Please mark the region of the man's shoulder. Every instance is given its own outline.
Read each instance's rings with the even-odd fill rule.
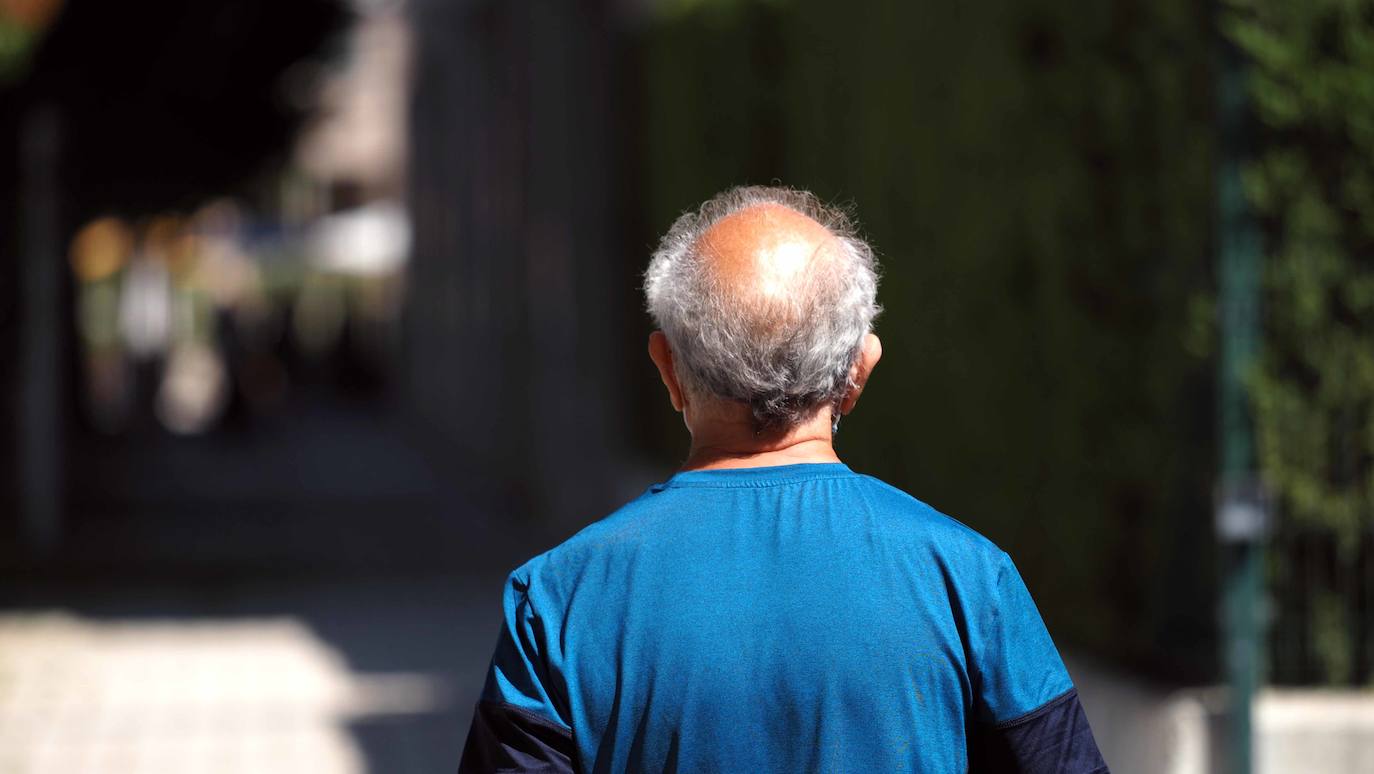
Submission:
[[[653,507],[653,496],[658,493],[658,487],[651,487],[640,496],[626,503],[607,515],[594,521],[560,543],[531,558],[510,574],[516,585],[528,584],[537,578],[567,571],[569,567],[584,561],[591,555],[618,547],[624,547],[645,537],[647,525],[662,516],[663,508]]]
[[[873,476],[860,474],[858,478],[863,479],[878,500],[875,510],[884,516],[888,522],[906,530],[919,537],[931,539],[942,546],[980,553],[985,553],[992,558],[999,558],[1003,552],[994,542],[960,520],[951,516],[895,486]]]
[[[514,579],[527,583],[536,576],[549,580],[575,572],[588,561],[603,560],[609,555],[635,552],[644,545],[673,539],[675,531],[701,524],[702,514],[693,510],[701,490],[654,485],[610,514],[590,524],[562,542],[529,560],[512,574]],[[974,529],[899,488],[870,475],[855,474],[844,479],[844,485],[852,487],[849,498],[828,500],[818,508],[849,508],[864,515],[891,538],[934,553],[980,559],[996,565],[1004,555],[999,547]]]

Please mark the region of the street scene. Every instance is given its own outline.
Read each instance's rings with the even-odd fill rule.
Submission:
[[[802,408],[830,411],[824,447],[852,471],[886,483],[972,530],[1009,558],[1063,662],[1105,764],[1118,773],[1374,772],[1374,3],[1336,0],[991,0],[954,4],[804,0],[299,0],[0,1],[0,774],[456,771],[502,686],[483,691],[509,643],[511,572],[676,476],[702,474],[700,391],[746,406],[756,442],[818,390],[739,396],[730,379],[805,371],[729,328],[710,382],[675,384],[684,327],[730,307],[727,283],[714,277],[700,309],[681,300],[695,275],[664,270],[676,233],[703,251],[713,197],[781,196],[851,251],[876,285],[831,391]],[[821,318],[855,293],[770,304],[785,283],[770,276],[741,316],[837,331]],[[608,598],[687,599],[686,569],[609,583]],[[799,616],[873,568],[792,579]],[[747,583],[723,577],[689,589],[721,604]],[[816,771],[870,771],[818,747]],[[830,275],[816,268],[797,293],[813,293]],[[823,351],[771,330],[761,340]],[[547,723],[523,694],[506,703]]]

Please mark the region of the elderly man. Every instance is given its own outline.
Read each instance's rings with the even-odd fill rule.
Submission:
[[[806,193],[780,188],[730,189],[675,222],[652,257],[644,285],[649,309],[659,328],[649,338],[649,353],[691,436],[691,450],[680,473],[511,574],[505,593],[505,622],[461,762],[461,771],[831,772],[1106,771],[1072,683],[1022,581],[1008,556],[979,534],[891,486],[852,471],[839,461],[831,442],[840,417],[853,409],[882,352],[871,325],[877,313],[875,257],[845,216]]]

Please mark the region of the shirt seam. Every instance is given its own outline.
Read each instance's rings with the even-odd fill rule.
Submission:
[[[502,700],[480,699],[479,703],[493,706],[505,711],[524,717],[529,720],[554,730],[560,731],[571,735],[572,731],[571,727],[565,725],[560,721],[548,718],[533,710],[519,706],[510,702]]]
[[[1061,694],[1047,701],[1038,707],[1023,714],[1004,721],[999,722],[994,725],[995,730],[1004,730],[1028,722],[1048,713],[1076,697],[1076,687],[1071,687]]]

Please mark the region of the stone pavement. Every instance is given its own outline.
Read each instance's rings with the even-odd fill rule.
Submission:
[[[30,593],[21,604],[0,612],[0,774],[80,773],[309,772],[341,774],[454,771],[499,620],[499,579],[441,579],[320,581],[190,589],[165,588],[69,589]]]

